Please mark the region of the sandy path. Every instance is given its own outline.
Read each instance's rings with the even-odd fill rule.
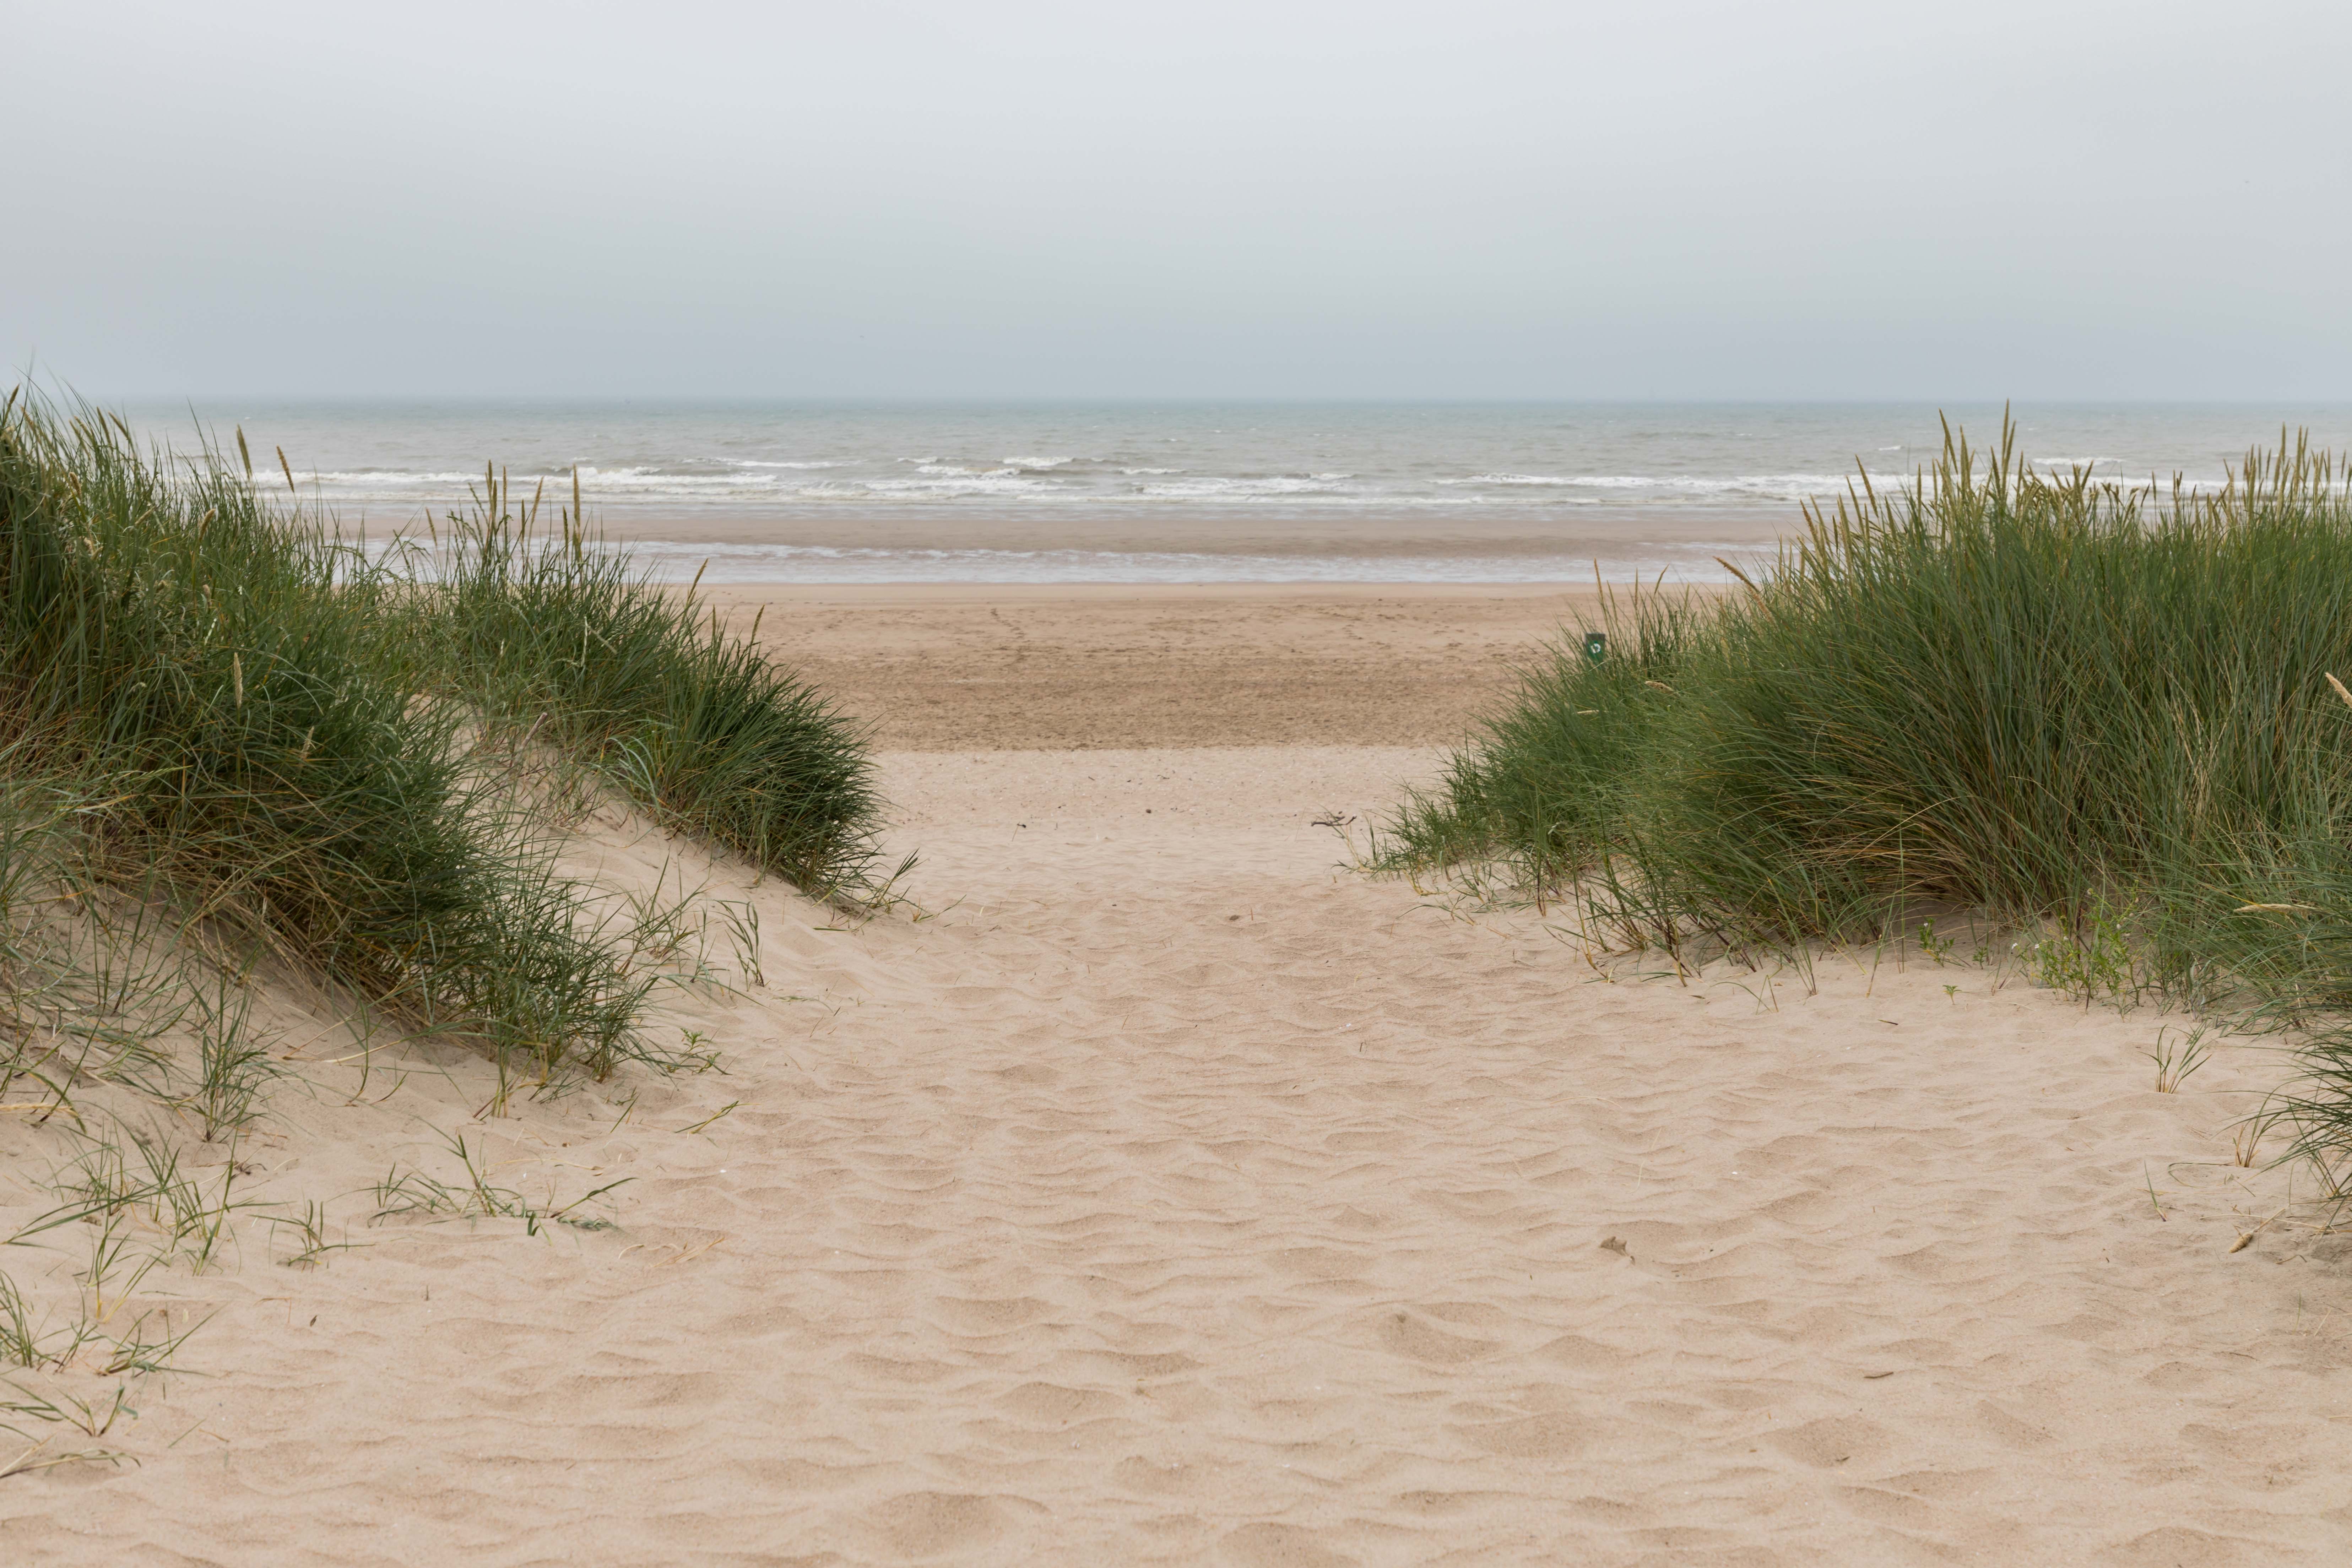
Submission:
[[[184,1302],[218,1308],[176,1379],[121,1442],[139,1468],[71,1467],[0,1481],[0,1554],[17,1561],[266,1563],[577,1563],[2330,1562],[2352,1541],[2352,1352],[2344,1262],[2284,1226],[2226,1251],[2276,1177],[2233,1185],[2226,1123],[2278,1065],[2254,1049],[2226,1050],[2179,1094],[2157,1095],[2143,1051],[2167,1019],[2087,1012],[1978,969],[1825,959],[1811,995],[1799,976],[1601,979],[1528,919],[1458,921],[1402,886],[1340,874],[1318,809],[1378,803],[1427,752],[1291,750],[894,756],[887,763],[933,918],[830,932],[810,907],[764,891],[766,990],[680,1005],[679,1021],[724,1039],[730,1075],[641,1089],[619,1082],[487,1125],[505,1182],[572,1190],[625,1173],[608,1232],[498,1221],[364,1228],[362,1199],[338,1202],[362,1249],[307,1273],[268,1267],[257,1237],[239,1269],[169,1280]],[[373,1182],[390,1155],[423,1163],[488,1083],[478,1063],[449,1061],[377,1103],[281,1096],[281,1130],[256,1147],[257,1191],[328,1195]],[[613,835],[606,869],[642,879],[680,847],[636,831]]]

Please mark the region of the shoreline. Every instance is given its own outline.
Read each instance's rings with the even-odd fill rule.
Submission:
[[[1680,551],[1767,548],[1803,527],[1796,502],[1734,507],[1612,504],[1548,510],[1527,508],[1449,509],[1144,508],[1126,511],[1078,504],[1031,508],[937,506],[921,508],[854,507],[784,510],[657,509],[640,511],[599,501],[592,488],[583,497],[592,527],[614,542],[677,546],[762,547],[810,551],[1076,552],[1220,556],[1279,555],[1367,559],[1620,557]],[[354,509],[350,523],[373,534],[423,531],[424,501],[398,513]],[[541,503],[543,519],[570,500],[569,492],[551,486]],[[437,519],[446,499],[431,503]]]

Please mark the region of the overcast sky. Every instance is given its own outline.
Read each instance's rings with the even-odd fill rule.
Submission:
[[[2352,5],[2285,1],[2007,4],[1223,0],[904,0],[752,5],[0,4],[10,152],[0,166],[0,353],[100,396],[237,394],[2305,398],[2352,394],[2352,95],[2344,85]]]

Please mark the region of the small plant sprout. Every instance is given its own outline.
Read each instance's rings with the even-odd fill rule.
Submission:
[[[1937,934],[1933,921],[1923,920],[1918,930],[1918,943],[1922,951],[1940,968],[1957,944],[1957,938],[1940,937]]]
[[[87,1294],[89,1321],[100,1328],[115,1316],[162,1258],[149,1249],[134,1249],[135,1237],[127,1209],[105,1210],[90,1237],[90,1261],[80,1277]]]
[[[626,940],[633,953],[658,962],[667,961],[682,948],[698,929],[691,917],[701,890],[688,890],[681,868],[676,900],[665,901],[664,891],[669,877],[667,863],[658,874],[653,889],[644,891],[630,890],[623,895],[631,915]]]
[[[200,1120],[205,1142],[218,1142],[223,1133],[242,1131],[254,1119],[264,1087],[279,1071],[269,1060],[268,1046],[250,1026],[251,994],[247,976],[223,970],[198,994],[199,1083],[186,1102]]]
[[[323,1264],[329,1252],[348,1249],[356,1244],[346,1241],[331,1242],[326,1238],[326,1211],[323,1204],[314,1201],[306,1203],[301,1213],[292,1216],[266,1215],[269,1223],[294,1243],[294,1250],[277,1260],[280,1265],[291,1268],[310,1268]]]
[[[44,1323],[35,1321],[33,1309],[12,1279],[0,1274],[0,1363],[28,1369],[40,1365],[47,1359],[43,1349],[48,1338]]]
[[[16,1398],[0,1397],[0,1412],[24,1415],[46,1422],[68,1425],[93,1438],[105,1436],[123,1415],[137,1415],[138,1412],[128,1405],[128,1385],[118,1384],[110,1399],[86,1400],[65,1392],[47,1396],[12,1383],[5,1385]]]
[[[720,900],[718,905],[733,943],[739,968],[747,984],[753,988],[763,988],[765,984],[761,944],[761,918],[756,903],[748,898],[739,903]]]
[[[2204,1040],[2209,1028],[2200,1026],[2183,1032],[2177,1041],[2168,1045],[2166,1038],[2168,1029],[2159,1029],[2155,1048],[2144,1054],[2156,1065],[2156,1092],[2177,1093],[2181,1083],[2205,1063],[2211,1051]]]
[[[191,1324],[175,1334],[170,1331],[168,1314],[142,1313],[121,1338],[111,1342],[110,1352],[99,1369],[102,1374],[111,1376],[131,1373],[142,1375],[157,1375],[173,1371],[172,1361],[184,1343],[208,1318]],[[145,1329],[152,1318],[161,1315],[165,1319],[159,1334],[150,1338]]]
[[[373,1189],[377,1205],[373,1221],[403,1216],[478,1219],[503,1217],[522,1219],[527,1235],[537,1237],[544,1224],[551,1221],[582,1230],[611,1229],[611,1222],[580,1215],[583,1206],[635,1178],[620,1178],[588,1190],[569,1202],[558,1205],[551,1186],[544,1207],[534,1207],[516,1191],[492,1184],[485,1158],[457,1133],[445,1140],[465,1173],[464,1185],[446,1184],[417,1170],[401,1173],[395,1166]]]
[[[613,1221],[599,1217],[580,1215],[578,1212],[582,1206],[635,1178],[623,1177],[592,1189],[561,1207],[551,1206],[541,1216],[580,1230],[598,1231],[616,1228]]]

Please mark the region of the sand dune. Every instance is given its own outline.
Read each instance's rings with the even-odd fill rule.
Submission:
[[[494,1082],[480,1062],[423,1051],[351,1063],[281,995],[290,1062],[270,1129],[238,1151],[256,1198],[324,1198],[350,1249],[304,1270],[257,1217],[222,1271],[151,1275],[138,1305],[210,1320],[107,1444],[136,1465],[70,1465],[0,1480],[0,1541],[11,1561],[194,1563],[1846,1562],[2263,1563],[2338,1560],[2347,1534],[2352,1347],[2338,1244],[2282,1222],[2231,1253],[2286,1182],[2231,1166],[2229,1123],[2281,1070],[2263,1049],[2227,1047],[2177,1094],[2156,1094],[2147,1050],[2168,1017],[2086,1011],[1979,968],[1830,954],[1814,976],[1596,971],[1531,916],[1475,916],[1335,867],[1341,844],[1312,816],[1381,802],[1429,752],[1301,748],[900,755],[886,759],[924,910],[849,929],[770,885],[747,894],[686,846],[608,817],[577,856],[620,882],[694,882],[761,908],[765,987],[673,996],[667,1023],[722,1044],[724,1076],[615,1082],[477,1121]],[[388,1164],[457,1178],[450,1131],[542,1211],[621,1175],[593,1229],[512,1219],[365,1222]],[[0,1224],[28,1214],[62,1135],[8,1118],[0,1142]],[[50,1289],[80,1261],[73,1241],[0,1263]]]

